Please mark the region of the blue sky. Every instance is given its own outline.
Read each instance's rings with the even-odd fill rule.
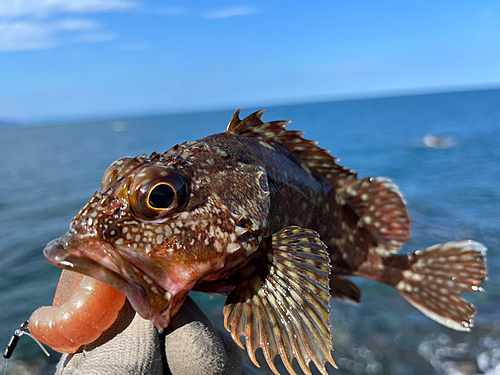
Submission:
[[[328,0],[306,1],[281,0],[240,2],[209,0],[160,1],[144,0],[1,0],[0,5],[0,117],[23,121],[45,121],[53,119],[71,119],[242,107],[412,92],[440,91],[481,87],[500,87],[500,0],[412,1],[344,1]]]

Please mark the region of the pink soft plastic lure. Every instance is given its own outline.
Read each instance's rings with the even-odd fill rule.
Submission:
[[[61,353],[74,353],[83,345],[93,342],[107,329],[113,324],[117,317],[119,311],[123,306],[126,299],[125,295],[108,285],[88,276],[63,269],[52,306],[45,306],[36,310],[29,319],[29,330],[33,336],[53,349]]]

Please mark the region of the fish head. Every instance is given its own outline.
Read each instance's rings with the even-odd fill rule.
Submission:
[[[165,328],[178,310],[189,292],[198,281],[219,279],[246,262],[249,255],[257,249],[265,228],[269,206],[269,193],[261,190],[267,190],[267,178],[261,169],[223,166],[222,161],[207,163],[210,154],[194,156],[196,147],[189,147],[188,157],[180,155],[177,149],[170,153],[121,158],[110,165],[103,178],[101,187],[71,222],[69,231],[60,238],[50,242],[44,250],[45,257],[54,265],[88,275],[108,284],[125,294],[134,308],[142,317],[153,321],[158,328]],[[245,186],[244,192],[234,194],[234,188]],[[262,206],[255,205],[262,199]],[[253,194],[253,188],[260,190]]]

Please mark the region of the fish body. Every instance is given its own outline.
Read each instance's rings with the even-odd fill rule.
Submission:
[[[288,370],[293,374],[292,361],[295,357],[303,371],[308,374],[311,360],[326,375],[325,362],[332,363],[329,318],[329,296],[360,302],[360,290],[346,276],[361,276],[394,286],[413,305],[432,318],[454,329],[469,330],[475,309],[458,295],[461,290],[481,290],[479,284],[485,280],[484,245],[471,241],[453,242],[402,255],[396,253],[409,237],[410,223],[405,203],[397,187],[388,179],[358,178],[356,173],[337,164],[336,160],[314,142],[304,139],[301,132],[285,130],[285,121],[261,122],[262,110],[240,121],[237,111],[225,132],[175,146],[166,152],[119,159],[105,173],[101,187],[72,221],[68,233],[47,245],[44,254],[55,265],[89,275],[110,285],[126,294],[133,307],[143,318],[152,320],[158,328],[166,328],[191,289],[228,295],[224,313],[226,326],[240,345],[239,337],[245,336],[248,354],[256,364],[255,350],[261,347],[268,363],[275,373],[274,357],[279,354]]]

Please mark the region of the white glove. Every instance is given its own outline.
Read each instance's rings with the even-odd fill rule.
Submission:
[[[163,334],[159,335],[157,330],[151,321],[145,320],[136,313],[127,301],[114,324],[95,342],[84,346],[82,350],[74,354],[63,354],[57,366],[56,375],[90,374],[99,375],[111,374],[196,375],[256,375],[256,371],[242,364],[242,351],[234,342],[228,333],[224,329],[217,330],[189,296]]]

